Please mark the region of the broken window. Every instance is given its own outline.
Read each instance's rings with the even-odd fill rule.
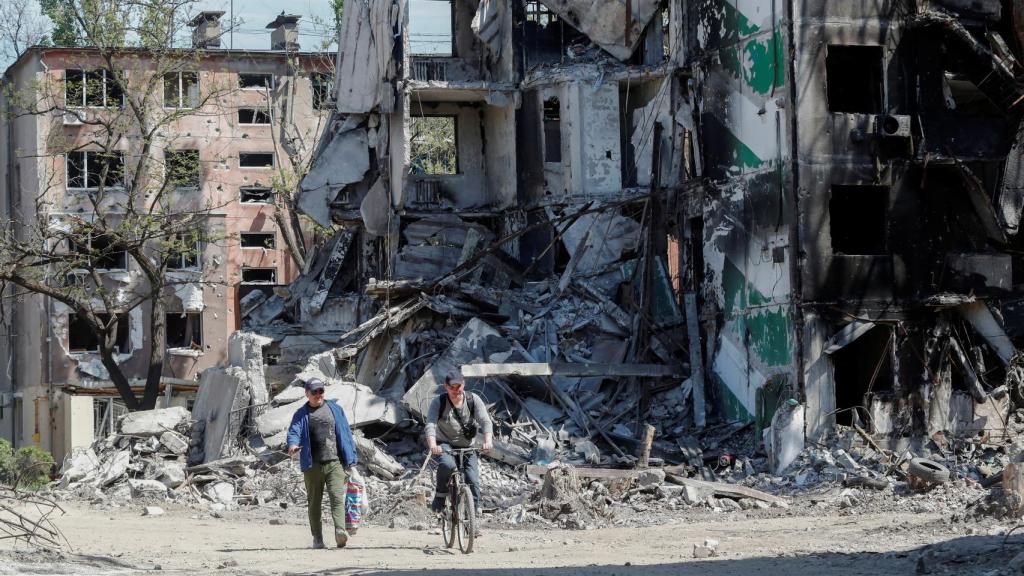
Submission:
[[[542,3],[536,0],[532,0],[525,3],[525,14],[527,22],[534,22],[542,26],[546,26],[554,23],[558,21],[558,16]]]
[[[89,232],[69,241],[71,252],[77,254],[81,257],[82,266],[102,270],[125,270],[127,266],[127,253],[124,245],[115,238],[109,235],[93,233]]]
[[[544,102],[543,115],[545,158],[545,162],[561,163],[561,135],[560,112],[560,104],[558,98],[550,98]]]
[[[262,108],[240,108],[238,111],[238,121],[240,125],[267,125],[271,124],[269,110]]]
[[[239,166],[242,168],[274,168],[274,154],[271,152],[241,152],[239,155]]]
[[[123,105],[123,92],[120,85],[115,79],[112,74],[108,75],[107,70],[76,70],[70,69],[65,71],[65,102],[68,107],[119,107]]]
[[[271,249],[276,248],[276,234],[273,232],[241,232],[241,248],[248,248]]]
[[[71,314],[68,319],[68,351],[73,352],[98,352],[100,348],[100,334],[87,322],[76,314]],[[121,353],[129,351],[129,319],[128,314],[119,314],[115,345],[115,353]],[[105,313],[95,314],[100,321],[106,324],[110,322],[112,315]]]
[[[323,110],[330,109],[332,105],[333,95],[333,75],[322,73],[315,73],[311,75],[311,83],[313,103],[314,110]]]
[[[458,173],[457,143],[457,122],[455,116],[422,116],[411,118],[410,158],[413,171],[420,174],[431,175],[450,175]]]
[[[833,185],[829,207],[832,254],[861,255],[885,255],[887,251],[889,187],[883,186]]]
[[[449,0],[408,0],[409,17],[408,33],[411,55],[450,56],[454,55],[453,32],[453,22],[454,18],[453,3]]]
[[[883,112],[883,50],[881,46],[843,45],[828,45],[826,57],[826,77],[828,105],[830,112],[875,114]]]
[[[165,168],[168,187],[173,188],[199,188],[201,184],[201,174],[198,150],[166,150],[165,155]]]
[[[274,189],[267,187],[242,187],[240,190],[240,203],[274,204],[275,198]]]
[[[242,89],[253,89],[258,90],[269,89],[273,89],[273,77],[271,74],[253,73],[243,73],[238,75],[239,81],[239,87]]]
[[[66,153],[66,178],[67,188],[77,190],[120,187],[123,183],[123,153],[119,151],[106,152],[90,151],[75,151]]]
[[[168,72],[164,76],[164,106],[168,108],[196,108],[199,104],[199,80],[198,73],[193,71]]]
[[[167,270],[196,270],[200,268],[201,262],[201,244],[197,238],[193,235],[187,235],[185,238],[175,237],[171,239],[171,244],[168,250],[168,257]]]
[[[276,268],[257,268],[243,267],[241,279],[242,284],[276,284]]]
[[[167,348],[178,348],[201,349],[202,345],[202,313],[167,313],[165,322],[166,344]]]

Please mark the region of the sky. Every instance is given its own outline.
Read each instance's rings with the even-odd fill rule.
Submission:
[[[300,44],[302,50],[316,50],[321,48],[326,40],[331,40],[328,50],[337,50],[337,45],[328,31],[333,19],[329,0],[234,0],[232,5],[232,0],[199,0],[192,10],[223,10],[225,21],[229,21],[233,10],[235,19],[238,23],[233,32],[225,34],[222,40],[222,47],[229,48],[266,50],[270,48],[270,30],[265,28],[281,11],[302,15],[299,22]],[[449,54],[451,49],[451,20],[448,2],[432,0],[409,0],[411,51],[416,54]],[[11,63],[0,53],[0,70],[4,69]],[[189,38],[182,38],[183,43]]]

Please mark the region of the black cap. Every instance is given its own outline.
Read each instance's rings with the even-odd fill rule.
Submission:
[[[314,391],[324,389],[325,385],[323,381],[317,378],[311,378],[304,383],[304,388],[308,391]]]

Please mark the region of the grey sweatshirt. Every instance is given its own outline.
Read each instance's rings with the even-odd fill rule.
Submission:
[[[471,420],[475,421],[478,427],[477,437],[482,439],[482,435],[493,431],[493,425],[482,399],[474,393],[467,391],[463,404],[460,408],[449,407],[443,420],[438,421],[438,415],[442,401],[447,402],[447,394],[442,394],[434,398],[426,414],[427,420],[425,432],[427,437],[436,437],[438,444],[447,443],[457,448],[465,448],[471,446],[472,442],[463,433],[455,414],[456,409],[468,425]],[[469,396],[473,396],[473,413],[469,414]]]

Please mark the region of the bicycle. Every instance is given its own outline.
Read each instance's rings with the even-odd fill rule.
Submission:
[[[464,482],[463,477],[465,470],[463,458],[465,454],[476,452],[477,448],[454,449],[446,450],[456,457],[457,470],[451,474],[448,483],[448,493],[445,505],[440,517],[441,531],[443,540],[446,548],[453,548],[457,540],[461,552],[467,554],[472,552],[475,538],[475,510],[474,499],[469,485]]]

